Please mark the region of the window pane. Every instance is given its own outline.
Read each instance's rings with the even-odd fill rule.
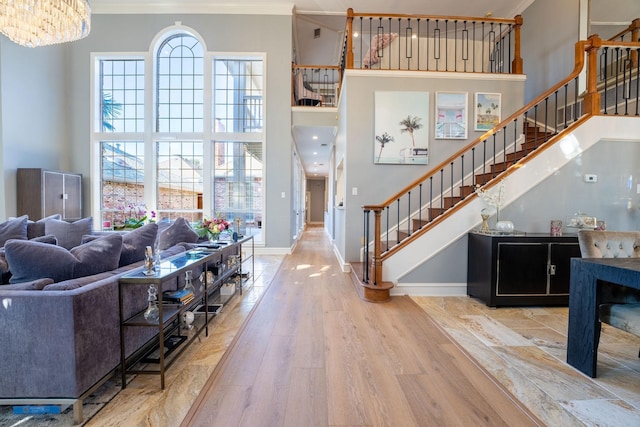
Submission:
[[[126,219],[142,214],[144,208],[144,143],[140,141],[104,141],[100,142],[101,150],[101,174],[102,178],[101,195],[101,206],[102,224],[109,223],[107,227],[116,227],[123,224]]]
[[[189,107],[187,111],[193,111],[196,105],[202,102],[203,81],[202,48],[196,38],[186,34],[178,34],[167,39],[159,48],[157,59],[158,79],[156,112],[158,120],[156,130],[158,132],[193,132],[195,128],[202,128],[202,117],[198,117],[191,114],[185,115],[185,107]],[[167,104],[179,108],[164,108]]]
[[[214,157],[213,162],[215,170],[213,193],[214,207],[213,215],[222,214],[228,221],[235,221],[238,217],[246,227],[262,227],[262,211],[263,207],[262,188],[263,169],[262,158],[262,142],[245,142],[215,141],[214,146]]]
[[[144,108],[135,108],[144,104],[144,96],[137,96],[144,91],[144,60],[108,60],[100,60],[100,84],[99,93],[100,107],[97,111],[100,132],[143,132],[145,128],[136,125],[144,120],[144,116],[139,116],[140,111],[144,112]]]
[[[159,141],[157,145],[157,159],[156,163],[157,177],[158,215],[159,219],[174,219],[181,216],[192,222],[202,219],[203,163],[203,144],[199,141]]]
[[[213,112],[213,130],[222,129],[227,132],[261,132],[263,120],[263,86],[262,59],[214,59],[213,68],[215,72],[213,79],[214,101]]]

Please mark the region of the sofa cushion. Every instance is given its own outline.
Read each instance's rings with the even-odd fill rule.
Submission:
[[[5,246],[5,253],[12,275],[9,283],[19,283],[26,282],[41,278],[50,278],[57,282],[69,279],[87,276],[115,269],[118,267],[122,245],[122,236],[118,234],[108,235],[68,250],[62,247],[39,242],[15,240],[8,241]]]
[[[18,239],[27,240],[27,225],[28,217],[29,216],[25,215],[17,218],[8,219],[7,221],[0,223],[0,247],[4,246],[6,242],[10,239]]]
[[[87,217],[71,223],[65,221],[52,219],[45,222],[45,235],[54,235],[58,240],[58,245],[69,250],[77,246],[81,245],[83,235],[91,234],[93,227],[93,221],[92,217]]]
[[[185,242],[186,243],[195,243],[198,239],[198,235],[188,222],[184,218],[180,217],[175,220],[170,226],[160,232],[158,237],[159,239],[158,244],[159,250],[164,250],[179,243]]]
[[[4,291],[7,290],[40,290],[44,289],[48,285],[54,283],[52,278],[42,278],[38,279],[28,282],[20,283],[5,285],[0,286],[0,290]]]
[[[31,239],[43,236],[45,235],[45,226],[46,222],[52,219],[61,220],[62,218],[60,214],[54,214],[36,221],[29,220],[27,224],[27,238]]]
[[[147,246],[153,247],[156,240],[158,227],[157,223],[150,223],[139,228],[124,234],[123,239],[122,251],[120,257],[119,266],[124,266],[143,260],[145,257],[145,250]]]

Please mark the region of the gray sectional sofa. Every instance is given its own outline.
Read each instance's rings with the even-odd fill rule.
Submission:
[[[47,268],[54,270],[57,266],[42,267],[37,273],[40,277],[31,281],[0,286],[0,405],[15,405],[44,403],[67,405],[73,404],[75,422],[82,422],[82,400],[113,374],[120,364],[120,331],[118,278],[133,268],[141,266],[144,261],[136,260],[139,249],[131,239],[104,236],[69,251],[81,258],[83,254],[92,252],[88,248],[98,248],[98,254],[105,246],[105,241],[114,242],[123,241],[120,259],[126,265],[89,275],[81,275],[87,268],[75,266],[69,274],[79,276],[56,282],[46,274]],[[156,224],[150,225],[146,233],[148,239],[149,229],[153,229],[164,258],[182,252],[198,238],[185,221],[177,221],[159,232]],[[38,257],[37,251],[61,251],[59,247],[44,247],[42,243],[9,240],[4,244],[10,270],[17,262],[17,255],[27,251]],[[124,287],[124,314],[127,318],[147,306],[146,287]],[[157,332],[154,328],[128,328],[125,337],[127,357],[150,341]],[[95,253],[88,258],[92,263],[97,263]],[[166,288],[175,288],[181,284],[173,282]]]

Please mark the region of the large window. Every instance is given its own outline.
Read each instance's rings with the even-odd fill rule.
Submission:
[[[248,226],[263,227],[263,198],[263,57],[254,55],[215,56],[206,52],[201,42],[194,34],[173,29],[158,43],[152,54],[95,56],[96,88],[96,102],[94,106],[94,139],[101,180],[94,188],[94,195],[102,224],[118,226],[130,217],[153,212],[158,220],[184,217],[193,222],[219,214],[231,221],[239,219]]]

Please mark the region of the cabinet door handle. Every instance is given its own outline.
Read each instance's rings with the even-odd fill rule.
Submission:
[[[556,265],[549,264],[548,267],[548,275],[555,275],[556,273]]]

